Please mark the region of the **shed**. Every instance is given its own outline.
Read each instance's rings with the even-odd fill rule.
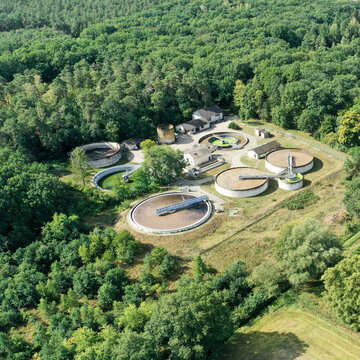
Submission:
[[[263,128],[255,128],[255,134],[256,136],[260,136],[263,131],[265,131],[265,129]]]
[[[211,105],[211,106],[201,109],[196,110],[193,114],[192,116],[193,120],[203,118],[210,122],[211,123],[223,120],[224,116],[224,111],[217,105]]]
[[[197,118],[199,119],[194,119],[176,126],[176,130],[182,133],[192,134],[205,129],[210,128],[210,124],[209,121],[204,118]]]
[[[263,157],[268,153],[271,151],[278,149],[281,147],[280,143],[274,140],[273,140],[254,148],[250,150],[248,150],[248,156],[254,158],[254,159],[258,159]]]
[[[196,167],[211,160],[211,151],[208,147],[203,146],[195,149],[194,149],[184,152],[184,159],[190,166],[195,167]]]
[[[122,143],[123,146],[128,150],[136,150],[140,148],[140,144],[143,140],[144,139],[133,138],[129,138],[131,139],[124,140]]]
[[[269,131],[265,130],[261,132],[260,135],[262,138],[267,139],[265,138],[270,138],[271,135]]]

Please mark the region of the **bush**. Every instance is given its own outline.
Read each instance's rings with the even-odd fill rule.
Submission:
[[[93,265],[93,264],[88,265],[88,266],[80,268],[76,273],[74,277],[73,284],[74,289],[76,293],[82,296],[86,295],[91,297],[95,296],[100,286],[101,278],[99,274],[97,274]]]
[[[99,289],[98,294],[98,300],[99,306],[103,308],[104,309],[110,308],[111,306],[114,301],[119,299],[120,297],[120,291],[117,287],[113,285],[108,283],[104,283]]]
[[[137,283],[125,286],[125,293],[123,297],[123,302],[128,305],[129,304],[133,304],[137,306],[139,306],[142,301],[145,300],[145,296],[146,294],[144,290],[140,284],[138,283]]]
[[[286,207],[290,210],[298,210],[303,209],[307,206],[308,206],[314,203],[319,200],[318,196],[314,194],[312,190],[304,190],[295,196],[291,199],[282,203],[280,207]]]
[[[241,130],[241,127],[236,123],[232,121],[228,126],[228,128],[235,130]]]
[[[339,317],[344,323],[348,324],[356,331],[360,331],[360,289],[359,285],[360,271],[360,255],[352,255],[339,262],[335,267],[327,269],[322,278],[326,290],[325,295],[325,299],[330,307],[335,310]]]
[[[124,291],[124,287],[129,283],[129,279],[127,273],[124,269],[120,267],[115,268],[108,271],[105,277],[104,284],[109,284],[115,286],[122,294]]]

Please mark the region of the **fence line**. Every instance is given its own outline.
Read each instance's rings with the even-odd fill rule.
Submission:
[[[315,142],[316,140],[312,141],[308,140],[307,139],[289,132],[277,128],[274,130],[273,128],[273,131],[275,131],[281,134],[289,137],[294,138],[316,148],[321,151],[327,154],[328,155],[332,156],[338,160],[343,161],[345,161],[346,157],[335,153],[327,149],[326,149]],[[225,120],[237,120],[241,121],[241,117],[231,116],[227,116],[226,115]]]

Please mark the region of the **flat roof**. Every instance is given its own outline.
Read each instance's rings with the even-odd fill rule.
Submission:
[[[211,155],[211,150],[205,146],[202,146],[200,147],[186,151],[185,150],[184,155],[188,155],[192,157],[193,158],[197,158],[205,156],[207,156]]]

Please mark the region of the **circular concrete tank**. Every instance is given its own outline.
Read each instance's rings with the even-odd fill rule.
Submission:
[[[221,172],[216,176],[215,183],[215,189],[221,194],[228,197],[235,197],[239,198],[244,197],[252,197],[258,195],[266,190],[268,186],[268,178],[258,179],[250,179],[240,180],[240,176],[257,176],[266,175],[261,171],[257,169],[245,167],[237,167],[225,170]]]
[[[93,168],[102,168],[110,166],[114,164],[120,160],[122,156],[120,143],[112,142],[100,142],[98,143],[94,143],[81,146],[78,148],[84,150],[89,158],[88,165]]]
[[[210,201],[203,201],[195,207],[180,210],[170,214],[160,216],[156,214],[156,210],[168,206],[197,197],[193,194],[178,192],[169,192],[149,197],[134,206],[129,214],[128,219],[129,224],[134,228],[139,231],[150,233],[165,234],[173,234],[189,230],[198,227],[210,218],[212,211],[212,206]]]
[[[204,136],[199,139],[199,144],[212,148],[224,150],[239,149],[243,148],[248,142],[248,138],[244,135],[239,133],[233,132],[218,132],[210,134]],[[224,139],[226,143],[222,143],[220,139]]]
[[[164,144],[171,144],[175,142],[175,135],[174,126],[170,124],[162,124],[157,126],[157,131],[158,139],[159,143]]]
[[[288,168],[288,157],[291,153],[295,161],[295,165],[292,170],[296,173],[304,173],[312,169],[313,165],[313,156],[303,150],[294,148],[288,148],[284,149],[275,150],[271,152],[266,156],[265,165],[268,170],[274,173],[280,173]]]
[[[290,180],[291,179],[282,178],[278,178],[279,189],[280,188],[284,190],[297,190],[303,187],[303,175],[299,173],[297,173],[295,178]]]
[[[132,165],[128,164],[130,165],[122,165],[109,168],[101,171],[95,175],[94,176],[92,180],[92,185],[96,188],[103,191],[112,191],[112,188],[106,188],[102,186],[100,186],[100,183],[106,178],[112,175],[120,173],[123,173],[129,176],[134,172],[140,168],[141,168],[141,165]]]

